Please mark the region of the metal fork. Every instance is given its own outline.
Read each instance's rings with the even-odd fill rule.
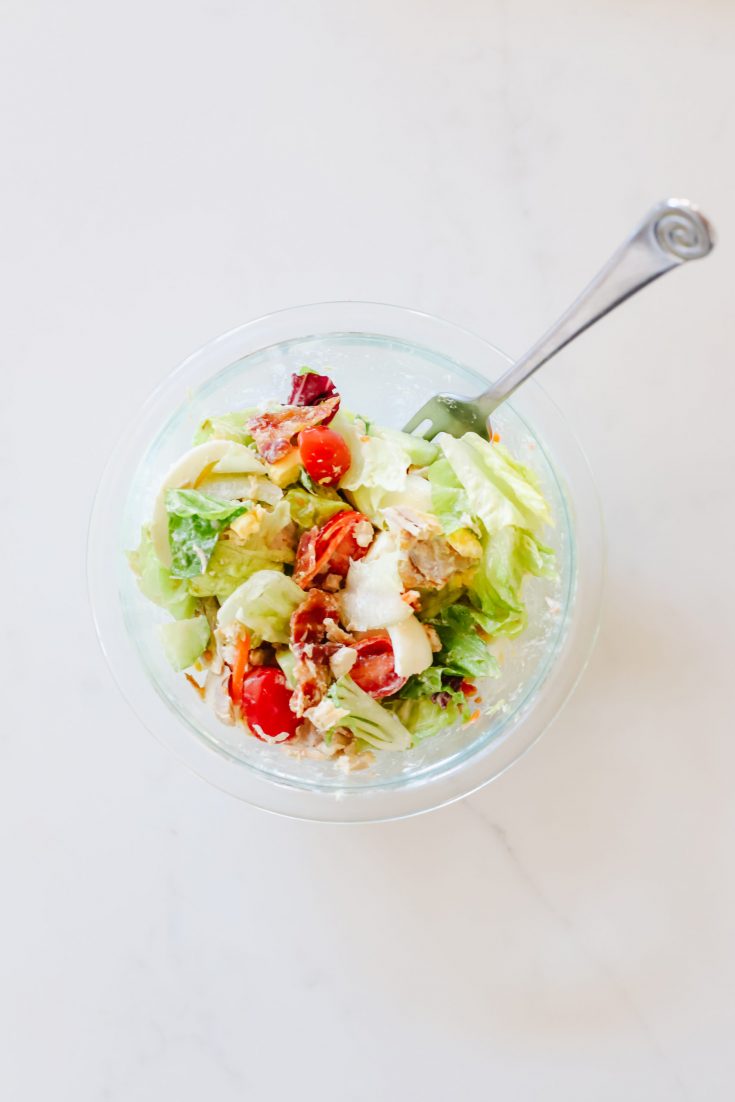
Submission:
[[[474,399],[446,393],[435,394],[407,423],[404,430],[430,440],[442,431],[456,437],[471,430],[489,439],[492,434],[490,415],[530,376],[587,328],[655,279],[688,261],[706,256],[714,248],[715,238],[712,226],[700,211],[687,200],[669,199],[657,204],[569,308],[543,336],[488,389]]]

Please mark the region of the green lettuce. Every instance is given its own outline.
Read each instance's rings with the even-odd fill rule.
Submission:
[[[286,679],[287,684],[291,689],[295,689],[297,685],[295,674],[295,668],[297,659],[293,652],[287,647],[276,648],[275,655],[276,660]]]
[[[471,599],[486,616],[484,627],[490,634],[514,636],[520,633],[526,625],[526,611],[521,592],[523,579],[526,574],[549,578],[555,577],[555,560],[553,551],[539,542],[531,532],[510,525],[484,541],[483,557],[473,577],[469,590]]]
[[[445,533],[450,534],[460,528],[473,527],[474,522],[467,493],[445,457],[441,457],[430,465],[427,472],[431,488],[433,510]]]
[[[441,433],[436,439],[456,478],[465,491],[471,514],[480,518],[488,534],[493,535],[508,525],[536,531],[541,525],[553,523],[548,506],[533,473],[512,458],[503,446],[489,443],[473,432],[458,439]]]
[[[290,511],[291,518],[298,527],[307,530],[316,525],[320,525],[331,516],[350,507],[334,492],[330,493],[314,493],[302,486],[294,486],[286,491],[285,500]]]
[[[402,490],[386,490],[379,487],[361,487],[348,494],[353,506],[366,516],[378,527],[385,527],[386,523],[384,515],[385,509],[392,507],[407,507],[422,513],[431,514],[433,510],[430,482],[422,475],[415,472],[409,472],[406,477],[405,484]]]
[[[400,442],[375,435],[367,435],[359,431],[359,423],[355,423],[349,414],[340,411],[329,426],[342,435],[350,451],[352,462],[350,467],[340,480],[340,489],[353,491],[375,487],[388,491],[401,490],[405,487],[406,475],[412,460]]]
[[[238,541],[224,538],[216,544],[205,573],[190,579],[189,590],[192,595],[200,597],[212,596],[223,602],[245,581],[254,574],[262,569],[282,570],[283,566],[277,560],[290,561],[294,556],[285,552],[277,553],[263,549],[253,551]]]
[[[471,712],[464,694],[460,692],[447,692],[446,699],[440,703],[425,695],[415,699],[409,698],[401,700],[394,709],[394,713],[403,725],[410,733],[414,745],[447,729],[459,721],[468,722]]]
[[[478,627],[486,631],[491,624],[485,614],[463,603],[456,603],[444,609],[433,623],[442,644],[442,649],[435,657],[435,665],[441,667],[446,675],[464,677],[470,680],[491,676],[498,676],[499,672],[497,661],[488,649],[487,643],[478,634]]]
[[[280,500],[272,510],[257,507],[258,525],[255,530],[243,538],[230,531],[225,532],[216,543],[205,572],[191,579],[189,583],[190,592],[198,596],[214,596],[223,602],[245,581],[257,571],[265,569],[283,570],[283,564],[292,562],[295,556],[292,540],[287,536],[292,522],[288,505],[285,500]]]
[[[167,611],[177,620],[185,619],[192,616],[198,604],[196,597],[191,595],[184,580],[174,577],[169,569],[162,565],[154,551],[149,525],[142,529],[140,542],[137,549],[128,553],[128,561],[138,580],[139,588],[146,598]]]
[[[459,440],[442,433],[436,439],[444,457],[430,466],[429,472],[435,509],[445,531],[449,532],[467,523],[466,512],[477,521],[476,526],[482,534],[483,554],[468,588],[471,602],[484,616],[483,629],[491,634],[517,635],[526,625],[526,611],[522,596],[523,577],[528,574],[550,578],[554,576],[554,553],[541,543],[538,536],[544,525],[553,523],[548,506],[534,473],[512,457],[504,447],[484,440],[476,434],[468,433]]]
[[[434,735],[459,721],[467,722],[471,716],[472,708],[461,687],[463,681],[499,675],[499,668],[496,660],[477,631],[478,627],[485,628],[486,619],[483,613],[463,603],[455,603],[445,609],[433,623],[442,643],[442,649],[434,658],[434,664],[420,674],[410,677],[398,694],[394,707],[398,716],[411,733],[415,742]]]
[[[169,541],[172,559],[172,574],[177,577],[187,578],[196,576],[204,571],[221,533],[231,522],[246,511],[247,505],[234,501],[229,501],[193,490],[179,490],[171,489],[166,492],[166,508],[168,516]]]
[[[244,624],[260,639],[273,643],[287,644],[290,638],[290,616],[305,599],[305,592],[290,578],[272,569],[263,569],[254,574],[231,594],[221,607],[218,616],[218,623],[223,626],[236,620]]]
[[[159,634],[164,652],[173,669],[180,672],[191,666],[201,655],[206,648],[210,638],[210,626],[205,616],[197,616],[193,618],[169,622],[158,626]]]
[[[197,445],[212,439],[226,439],[245,445],[253,443],[253,438],[247,430],[246,425],[259,411],[254,408],[231,412],[208,419],[201,423],[194,437],[193,443]]]
[[[345,710],[347,714],[339,720],[339,725],[349,728],[360,741],[370,747],[381,750],[397,751],[409,749],[411,742],[410,733],[395,714],[387,709],[357,686],[348,675],[337,680],[330,688],[328,696],[336,707]]]
[[[421,437],[406,433],[395,429],[381,427],[371,429],[371,435],[391,441],[400,447],[406,455],[411,466],[424,467],[432,463],[439,455],[439,449],[435,444]]]

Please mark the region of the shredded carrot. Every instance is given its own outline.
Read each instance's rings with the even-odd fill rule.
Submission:
[[[471,723],[477,720],[480,716],[480,709],[474,711],[470,717],[467,723]]]
[[[246,632],[239,644],[230,682],[230,696],[234,703],[239,704],[241,700],[243,687],[244,677],[248,667],[250,652],[250,634]]]
[[[499,443],[501,438],[499,433],[495,432],[494,431],[492,438],[492,442],[495,443]]]

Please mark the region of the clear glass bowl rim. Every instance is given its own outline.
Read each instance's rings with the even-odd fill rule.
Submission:
[[[565,472],[567,502],[572,505],[577,556],[576,596],[566,635],[552,674],[541,686],[530,707],[499,745],[492,742],[451,770],[400,788],[327,791],[283,784],[220,755],[194,736],[152,688],[127,635],[113,573],[104,567],[110,555],[122,552],[110,544],[109,504],[124,487],[131,465],[150,434],[185,398],[188,391],[234,361],[266,347],[313,334],[361,332],[391,336],[442,352],[460,366],[485,375],[479,363],[489,355],[502,363],[511,361],[504,353],[478,335],[435,316],[399,306],[366,302],[327,302],[287,308],[250,321],[211,340],[186,359],[153,390],[133,423],[118,441],[103,472],[90,516],[87,565],[88,590],[96,632],[112,673],[125,699],[152,734],[201,776],[224,791],[263,809],[301,819],[336,822],[382,821],[414,815],[460,799],[499,776],[528,751],[554,719],[574,689],[588,661],[597,634],[604,575],[604,535],[600,505],[590,468],[580,445],[557,406],[535,380],[525,384],[512,403],[534,405],[553,426],[554,441],[547,448]],[[524,411],[521,415],[535,428],[537,418]]]

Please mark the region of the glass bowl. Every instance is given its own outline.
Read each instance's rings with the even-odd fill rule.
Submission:
[[[530,625],[518,639],[494,644],[503,675],[484,686],[481,715],[467,726],[442,733],[404,754],[380,753],[371,769],[347,773],[332,762],[299,759],[253,738],[243,728],[223,726],[183,678],[168,667],[155,628],[168,617],[141,595],[123,552],[137,545],[141,526],[150,518],[154,496],[166,470],[190,445],[197,426],[206,417],[288,395],[290,374],[305,365],[328,373],[335,380],[346,407],[380,423],[399,428],[437,390],[476,394],[507,367],[508,358],[480,337],[434,317],[394,306],[343,302],[293,308],[253,321],[216,339],[190,357],[156,389],[116,447],[101,480],[91,518],[88,558],[90,600],[101,645],[122,693],[150,731],[200,775],[226,791],[264,809],[306,819],[340,822],[385,820],[419,813],[462,797],[500,775],[537,740],[569,695],[587,661],[596,633],[603,575],[603,538],[599,505],[587,462],[560,412],[537,384],[528,382],[494,417],[494,426],[513,453],[537,471],[557,523],[544,539],[556,549],[560,576],[553,582],[530,578],[525,585]]]

